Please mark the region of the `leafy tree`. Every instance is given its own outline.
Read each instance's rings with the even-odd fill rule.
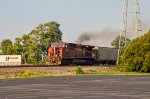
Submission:
[[[62,39],[62,33],[59,28],[60,25],[54,21],[50,22],[48,22],[44,24],[41,24],[33,30],[31,32],[29,35],[31,36],[37,41],[42,44],[44,45],[42,46],[48,46],[52,43],[50,42],[61,41]]]
[[[0,44],[0,56],[2,53],[2,48]]]
[[[22,40],[21,38],[16,38],[13,46],[13,50],[14,50],[13,54],[20,55],[23,53],[22,44],[21,46]]]
[[[47,51],[47,47],[51,44],[51,42],[57,41],[61,41],[62,39],[62,33],[59,28],[60,24],[56,23],[58,22],[53,21],[52,22],[48,22],[44,24],[41,24],[34,29],[28,34],[25,34],[22,36],[21,43],[18,41],[20,39],[17,39],[16,43],[18,44],[16,45],[21,47],[18,48],[22,47],[23,57],[23,62],[26,63],[38,63],[42,61],[42,57],[45,56],[46,56]],[[22,46],[19,45],[20,44],[22,44]]]
[[[13,54],[13,45],[11,40],[9,39],[5,39],[1,42],[2,50],[2,54],[6,55]]]
[[[30,43],[30,39],[29,35],[24,34],[22,37],[22,54],[23,52],[22,58],[24,63],[30,63],[28,62],[29,58],[29,55],[31,55],[30,52],[31,54],[30,48],[32,45]]]
[[[144,72],[150,72],[150,31],[144,35],[133,40],[131,42],[125,49],[123,55],[121,57],[122,62],[125,66],[126,65],[127,72],[128,71]]]
[[[118,48],[119,50],[119,44],[120,36],[115,37],[117,38],[110,44],[115,48]],[[124,49],[125,44],[128,44],[130,41],[130,39],[126,38],[126,43],[125,41],[125,37],[123,36],[121,36],[121,40],[122,39],[120,43],[122,49],[123,47]]]
[[[37,61],[41,60],[42,55],[44,55],[45,56],[47,52],[47,47],[52,43],[50,42],[61,41],[62,39],[62,33],[59,28],[60,24],[56,23],[58,22],[53,21],[52,22],[48,22],[44,24],[41,24],[38,26],[33,30],[29,33],[30,38],[32,38],[32,46],[34,46],[34,48],[33,48],[35,53],[35,57]]]

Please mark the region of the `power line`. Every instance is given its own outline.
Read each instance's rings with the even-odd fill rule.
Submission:
[[[127,45],[127,37],[128,35],[126,34],[133,33],[134,33],[138,35],[139,37],[141,30],[142,32],[141,20],[140,11],[139,0],[124,0],[123,7],[122,20],[120,34],[119,45],[118,56],[117,60],[117,64],[119,64],[120,56],[123,52],[124,47]]]

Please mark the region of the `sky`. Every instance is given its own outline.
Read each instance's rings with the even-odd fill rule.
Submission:
[[[55,21],[59,23],[60,25],[60,29],[63,33],[63,41],[68,42],[75,42],[75,41],[79,36],[80,35],[85,32],[93,31],[97,32],[102,31],[108,28],[115,29],[113,30],[118,30],[121,28],[122,8],[123,4],[123,0],[0,0],[0,42],[4,39],[9,39],[13,40],[17,37],[21,37],[23,34],[27,34],[41,23],[47,23],[45,22]],[[150,20],[150,14],[149,10],[150,8],[149,3],[150,5],[150,0],[140,0],[140,4],[142,21],[148,26],[149,26]]]

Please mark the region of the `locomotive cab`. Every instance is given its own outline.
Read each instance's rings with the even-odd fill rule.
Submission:
[[[48,49],[48,59],[46,63],[48,65],[60,65],[61,64],[62,54],[62,50],[65,46],[65,43],[61,42],[53,42],[49,48]]]

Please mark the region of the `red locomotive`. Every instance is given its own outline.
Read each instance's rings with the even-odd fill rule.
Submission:
[[[52,46],[48,48],[48,58],[46,62],[47,65],[58,65],[65,64],[63,65],[74,64],[81,64],[79,65],[87,64],[89,65],[97,63],[100,64],[114,64],[116,63],[118,50],[113,48],[101,47],[97,47],[88,45],[84,45],[72,43],[58,42],[54,42],[50,45]]]
[[[94,58],[92,56],[92,48],[93,50],[94,46],[83,45],[72,43],[58,42],[54,42],[50,45],[52,46],[48,48],[48,59],[47,64],[49,65],[53,65],[68,64],[92,64],[94,60]]]

